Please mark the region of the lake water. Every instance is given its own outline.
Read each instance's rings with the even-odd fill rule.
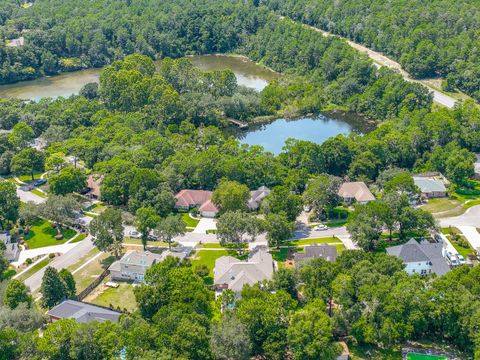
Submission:
[[[25,99],[29,99],[37,101],[45,97],[69,97],[70,95],[77,94],[84,85],[91,82],[98,82],[101,69],[87,69],[48,77],[44,77],[29,81],[25,81],[13,84],[0,85],[0,97],[7,97]],[[201,55],[199,56],[189,56],[188,59],[196,66],[204,70],[208,70],[231,69],[236,75],[238,84],[253,88],[260,91],[271,81],[280,75],[254,63],[248,59],[243,57],[220,55]]]
[[[231,132],[235,136],[243,143],[251,145],[259,145],[276,155],[280,153],[288,138],[293,138],[301,140],[305,140],[320,144],[329,138],[341,134],[347,135],[353,132],[358,133],[364,133],[371,130],[372,126],[366,125],[365,121],[353,115],[344,115],[328,113],[310,117],[304,117],[293,119],[279,119],[267,124],[251,126],[245,130],[241,130],[237,129]]]

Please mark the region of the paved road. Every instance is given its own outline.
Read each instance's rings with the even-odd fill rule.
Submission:
[[[441,227],[446,227],[453,226],[457,227],[462,226],[471,226],[480,228],[480,205],[477,205],[470,208],[463,214],[459,216],[445,218],[437,219]]]
[[[372,50],[366,47],[338,35],[336,35],[318,28],[304,24],[304,26],[312,29],[320,33],[324,36],[336,36],[345,40],[348,45],[357,50],[368,55],[375,63],[376,67],[385,66],[398,71],[404,78],[407,81],[419,83],[428,88],[433,95],[433,101],[449,108],[453,108],[457,100],[439,91],[434,89],[420,80],[413,79],[401,66],[399,63],[378,52]],[[283,16],[279,17],[283,19],[287,19]]]
[[[89,236],[84,240],[74,244],[75,246],[71,249],[60,256],[54,259],[49,265],[59,270],[66,268],[78,262],[80,258],[89,253],[94,247],[94,246],[91,240],[91,236]],[[25,285],[29,287],[32,293],[40,288],[43,275],[46,268],[43,268],[37,272],[27,279],[25,281]]]

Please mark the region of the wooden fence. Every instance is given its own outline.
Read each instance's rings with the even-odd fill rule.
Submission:
[[[108,269],[105,269],[95,280],[82,291],[77,295],[77,300],[81,301],[90,294],[93,290],[95,288],[111,273]]]

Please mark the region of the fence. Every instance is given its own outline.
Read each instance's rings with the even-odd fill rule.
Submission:
[[[110,273],[109,269],[105,269],[91,284],[77,295],[77,300],[81,301],[90,294],[93,290],[95,288],[102,282],[104,278],[108,276]]]

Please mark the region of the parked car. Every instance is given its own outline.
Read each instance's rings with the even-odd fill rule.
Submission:
[[[315,225],[314,230],[319,231],[321,231],[328,230],[328,226],[323,224],[321,224],[316,226]]]
[[[128,233],[129,237],[136,239],[142,238],[141,237],[141,233],[137,232],[139,231],[134,230],[130,230]]]
[[[461,265],[465,265],[466,264],[466,260],[465,259],[462,255],[458,254],[457,257],[459,261],[460,266]]]
[[[149,234],[148,236],[148,240],[153,241],[157,241],[158,239],[158,237],[157,236],[153,234]]]
[[[447,260],[450,264],[452,266],[458,266],[459,264],[459,262],[455,254],[451,253],[452,252],[447,252]]]
[[[47,180],[45,179],[39,179],[34,182],[34,186],[38,187],[39,186],[43,185],[47,183]]]

